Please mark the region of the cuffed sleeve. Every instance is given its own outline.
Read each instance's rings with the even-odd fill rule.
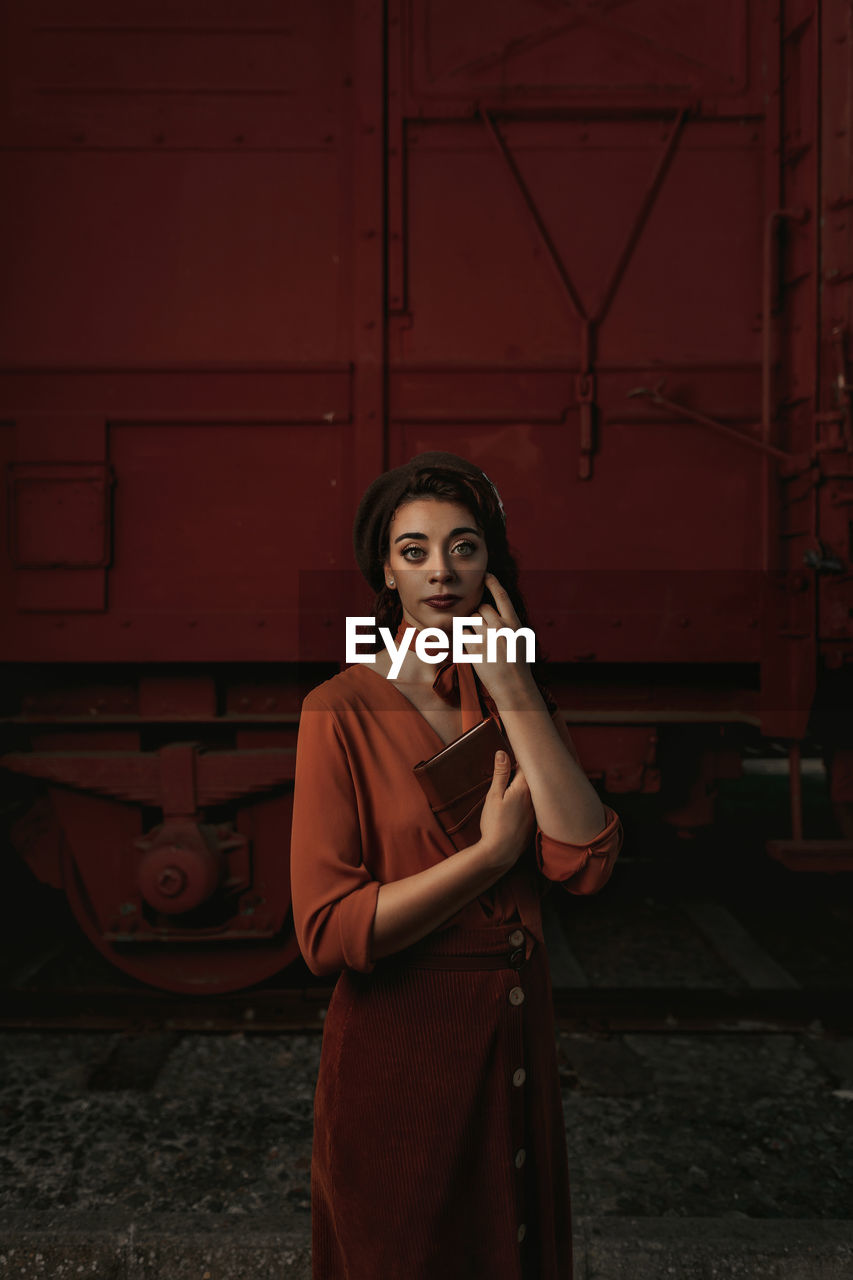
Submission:
[[[609,880],[616,858],[623,844],[623,830],[620,818],[609,806],[604,805],[605,826],[590,842],[580,845],[569,844],[550,837],[537,828],[535,844],[537,863],[542,874],[548,879],[558,883],[569,892],[580,895],[590,895],[599,891]],[[552,718],[563,742],[577,763],[581,764],[577,751],[562,715],[555,708]]]
[[[594,894],[604,886],[609,878],[623,841],[623,831],[620,818],[609,806],[604,805],[606,824],[600,833],[584,845],[575,845],[556,840],[537,829],[536,838],[536,855],[539,868],[545,877],[560,884],[569,892],[576,894]]]
[[[346,749],[333,711],[311,694],[303,705],[298,737],[290,858],[292,902],[295,929],[300,949],[311,971],[320,976],[349,968],[369,973],[374,967],[371,957],[372,926],[380,884],[364,866],[358,806]]]

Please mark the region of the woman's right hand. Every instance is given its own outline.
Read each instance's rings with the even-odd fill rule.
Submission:
[[[492,782],[485,799],[480,821],[481,845],[484,852],[502,873],[513,866],[528,842],[535,824],[535,815],[527,782],[519,767],[510,783],[510,760],[505,752],[497,752]]]

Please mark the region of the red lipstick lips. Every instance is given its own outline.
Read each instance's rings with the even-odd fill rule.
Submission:
[[[454,595],[447,594],[426,599],[425,603],[434,608],[442,610],[450,609],[461,597]]]

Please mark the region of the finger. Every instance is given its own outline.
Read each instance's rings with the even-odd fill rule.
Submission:
[[[529,793],[529,785],[525,776],[520,767],[517,767],[515,774],[510,784],[509,788],[519,792],[525,792]]]
[[[486,635],[489,628],[492,624],[482,615],[482,611],[479,609],[474,612],[483,616],[485,625],[478,628],[474,627],[464,633],[463,648],[465,653],[474,655],[482,659],[486,650]]]
[[[508,777],[510,775],[510,758],[505,751],[497,751],[494,754],[494,771],[492,775],[492,787],[499,781],[504,788]]]
[[[487,572],[484,580],[487,587],[491,593],[502,620],[513,621],[518,627],[519,621],[509,594],[493,573]]]
[[[478,608],[477,612],[483,617],[488,626],[493,626],[498,625],[505,620],[501,616],[492,606],[487,603],[482,603]]]
[[[510,771],[510,761],[506,752],[502,751],[498,751],[495,755],[494,768],[492,781],[490,789],[495,791],[498,795],[502,795],[506,789]]]

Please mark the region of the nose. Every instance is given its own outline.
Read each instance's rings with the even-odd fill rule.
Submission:
[[[447,558],[440,552],[436,552],[428,566],[430,582],[445,583],[454,580],[455,576],[453,568]]]

